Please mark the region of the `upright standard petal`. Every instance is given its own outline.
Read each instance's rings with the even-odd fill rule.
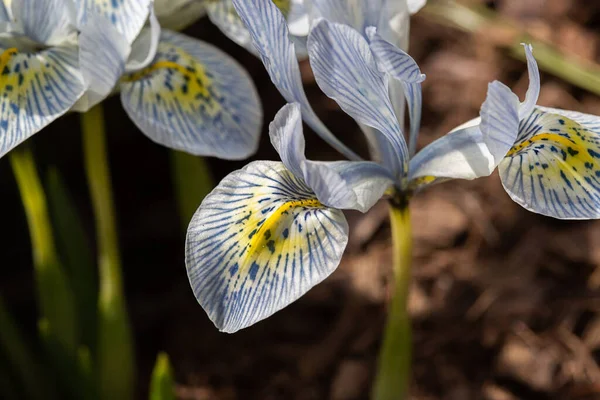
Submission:
[[[503,185],[513,200],[530,211],[561,219],[593,219],[600,218],[600,117],[573,112],[537,107],[520,123],[518,139],[500,165],[499,170]]]
[[[145,24],[152,8],[153,0],[74,0],[77,6],[77,18],[79,26],[83,25],[87,20],[89,13],[97,13],[103,16],[113,24],[121,34],[125,36],[127,43],[131,44],[138,35]]]
[[[312,30],[309,36],[308,45],[311,65],[318,85],[326,94],[337,102],[343,110],[359,122],[377,129],[387,140],[395,156],[388,160],[391,165],[387,165],[398,178],[402,178],[408,171],[408,150],[389,96],[387,76],[380,72],[367,42],[358,32],[348,26],[321,20]]]
[[[305,149],[305,143],[302,128],[302,121],[299,103],[293,103],[285,106],[279,111],[270,127],[271,142],[279,154],[286,168],[305,183],[315,194],[317,198],[322,204],[339,209],[354,209],[365,212],[369,209],[380,199],[387,188],[394,184],[394,177],[389,171],[376,163],[363,161],[320,162],[307,160],[304,153]]]
[[[94,14],[88,18],[86,22],[81,28],[81,32],[79,36],[79,59],[80,67],[86,86],[86,92],[74,107],[75,111],[86,111],[103,100],[109,95],[119,80],[125,69],[125,65],[130,53],[131,48],[124,38],[103,16]]]
[[[186,245],[186,265],[189,279],[195,296],[210,318],[221,331],[233,333],[268,317],[296,300],[327,277],[337,268],[348,240],[348,225],[341,211],[324,207],[309,189],[279,162],[256,161],[229,175],[205,199],[193,218],[188,229]]]
[[[149,27],[142,28],[142,30],[131,45],[131,51],[125,67],[126,72],[133,72],[146,67],[151,63],[156,55],[161,32],[161,27],[154,11],[151,11],[149,18]]]
[[[61,0],[19,0],[11,3],[13,15],[16,21],[21,25],[24,35],[35,42],[51,46],[63,44],[70,39],[75,39],[75,10],[71,1]]]
[[[218,49],[210,45],[174,32],[163,31],[156,57],[151,65],[125,77],[121,87],[121,97],[124,108],[140,130],[154,141],[171,148],[197,155],[214,156],[226,159],[243,159],[254,153],[257,147],[262,121],[262,109],[258,95],[250,77],[237,62]]]
[[[78,52],[76,48],[62,47],[56,47],[37,53],[19,53],[15,48],[5,49],[0,49],[0,87],[3,94],[0,100],[0,157],[4,155],[26,139],[43,128],[54,120],[68,111],[84,92],[83,79],[78,68]]]
[[[538,99],[540,91],[540,77],[537,63],[532,53],[533,49],[530,44],[522,44],[525,50],[527,62],[529,78],[529,87],[527,92],[525,101],[521,105],[519,112],[519,118],[522,119],[530,115],[533,110],[534,109]]]
[[[500,82],[494,82],[489,85],[488,94],[481,110],[481,117],[462,126],[430,144],[420,151],[410,162],[410,187],[414,190],[448,179],[473,179],[491,174],[498,165],[514,143],[517,136],[519,121],[518,117],[519,101],[516,95]]]
[[[285,18],[276,5],[270,0],[233,0],[234,7],[250,33],[254,45],[273,82],[285,99],[291,103],[296,102],[301,105],[303,118],[324,140],[346,157],[353,160],[361,159],[333,135],[325,126],[314,112],[307,99],[302,84],[298,62],[295,53],[295,47],[290,38]]]
[[[402,84],[403,92],[408,104],[410,124],[409,147],[409,152],[410,156],[415,155],[418,135],[420,128],[422,105],[422,99],[421,82],[425,80],[425,75],[421,73],[420,69],[414,59],[405,52],[384,39],[378,34],[375,27],[368,27],[366,31],[370,42],[370,47],[380,66],[380,68]]]

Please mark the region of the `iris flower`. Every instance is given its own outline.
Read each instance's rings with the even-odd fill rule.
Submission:
[[[316,80],[321,89],[358,122],[374,128],[377,134],[368,138],[378,157],[377,162],[362,161],[327,130],[312,110],[303,91],[293,43],[289,40],[284,17],[269,0],[233,0],[236,8],[252,36],[255,45],[274,83],[290,104],[281,109],[270,127],[271,140],[283,162],[257,161],[227,176],[204,201],[193,218],[188,230],[186,253],[188,276],[196,298],[218,328],[226,332],[234,332],[262,320],[294,301],[333,272],[339,263],[347,240],[348,226],[340,210],[353,209],[365,212],[386,193],[395,207],[404,208],[414,193],[431,184],[451,179],[470,179],[490,175],[498,165],[506,189],[517,202],[535,211],[554,216],[590,218],[595,214],[572,214],[597,208],[599,180],[596,158],[600,156],[597,138],[599,118],[571,112],[544,109],[536,106],[540,86],[539,73],[530,45],[525,47],[531,84],[523,104],[508,87],[497,81],[491,83],[479,118],[435,141],[411,157],[390,98],[389,83],[394,78],[403,84],[410,111],[411,139],[415,141],[420,121],[421,82],[424,78],[414,60],[404,52],[381,37],[374,27],[367,27],[365,36],[347,25],[321,20],[312,28],[308,40],[308,54]],[[301,118],[351,161],[311,162],[305,158]]]
[[[24,0],[12,2],[10,10],[0,3],[2,53],[0,60],[3,72],[0,77],[4,91],[0,119],[0,157],[69,110],[85,111],[104,99],[115,90],[120,91],[122,104],[132,120],[150,139],[165,146],[197,155],[215,156],[228,159],[244,159],[256,150],[262,119],[262,110],[255,87],[242,67],[230,57],[211,45],[168,30],[161,31],[152,9],[153,0],[123,0],[110,2],[102,0]]]

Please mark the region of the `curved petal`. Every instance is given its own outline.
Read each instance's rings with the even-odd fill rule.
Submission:
[[[426,5],[427,0],[407,0],[408,9],[411,14],[415,14],[416,13],[422,8]]]
[[[519,125],[518,112],[519,102],[517,96],[504,85],[498,82],[494,82],[489,85],[487,97],[481,109],[481,117],[468,122],[422,149],[410,162],[410,188],[415,189],[420,189],[425,186],[448,179],[473,179],[484,176],[490,175],[510,149],[516,140]]]
[[[523,44],[525,51],[527,60],[529,79],[529,87],[527,92],[525,101],[521,105],[519,111],[519,118],[522,119],[531,114],[536,105],[540,91],[540,77],[537,63],[532,53],[533,49],[530,44]]]
[[[377,60],[380,68],[402,84],[403,92],[408,104],[410,122],[409,151],[410,156],[414,155],[416,151],[417,140],[420,127],[422,107],[422,97],[421,82],[425,80],[425,75],[421,73],[420,69],[414,59],[405,52],[384,39],[378,34],[375,27],[368,27],[366,32],[370,42],[370,47]]]
[[[302,85],[299,67],[295,54],[294,45],[290,39],[284,16],[274,3],[270,0],[233,0],[234,7],[249,31],[254,45],[273,82],[285,99],[291,103],[296,102],[301,104],[303,118],[325,141],[349,159],[359,160],[360,158],[335,137],[325,126],[315,114],[308,101]]]
[[[312,30],[309,36],[308,45],[311,64],[317,83],[324,93],[336,101],[342,109],[359,122],[375,128],[385,136],[396,157],[389,160],[391,164],[385,166],[392,170],[395,176],[402,177],[407,173],[408,150],[388,93],[387,78],[378,69],[367,42],[358,32],[348,26],[321,20]]]
[[[163,31],[156,58],[152,64],[145,69],[126,76],[121,86],[121,97],[124,108],[138,127],[152,140],[165,146],[197,155],[214,156],[226,159],[243,159],[254,153],[257,147],[262,121],[262,109],[257,92],[249,76],[238,63],[218,49],[210,45],[174,32]]]
[[[519,125],[519,102],[517,97],[510,89],[500,82],[496,81],[489,84],[487,97],[481,108],[481,122],[480,127],[483,137],[483,139],[494,159],[495,167],[499,164],[515,142],[518,133]]]
[[[146,67],[153,61],[157,50],[161,32],[161,27],[155,14],[152,10],[149,17],[149,27],[144,27],[131,46],[131,53],[127,61],[125,68],[126,72],[133,72]]]
[[[408,12],[406,0],[312,0],[313,6],[313,19],[323,18],[331,22],[345,24],[355,29],[360,33],[364,35],[367,27],[372,26],[376,27],[384,38],[398,47],[404,48],[407,46],[408,34]]]
[[[307,160],[304,153],[305,145],[302,129],[302,122],[299,103],[293,103],[285,106],[279,111],[270,126],[270,135],[272,144],[278,152],[286,168],[305,183],[315,193],[318,200],[325,205],[339,209],[354,209],[365,212],[369,209],[380,199],[387,188],[394,183],[394,177],[382,166],[372,162],[343,161],[339,162],[319,162]]]
[[[78,70],[77,48],[57,47],[48,49],[36,54],[18,53],[16,49],[4,49],[0,57],[0,86],[4,95],[0,99],[0,157],[68,111],[84,92],[83,78]]]
[[[73,108],[77,111],[86,111],[103,100],[109,95],[125,70],[125,63],[132,49],[123,36],[100,15],[95,15],[88,18],[86,22],[82,27],[79,37],[79,64],[87,89],[85,94]]]
[[[42,44],[51,46],[63,44],[70,38],[75,39],[75,9],[70,1],[60,0],[19,0],[11,3],[12,10],[14,18],[20,23],[24,34],[30,39]]]
[[[145,24],[152,8],[153,0],[74,0],[77,7],[77,17],[78,25],[81,26],[86,22],[90,12],[94,12],[103,16],[113,24],[121,34],[125,36],[127,43],[131,44],[138,35]]]
[[[348,226],[342,212],[322,206],[308,188],[288,171],[282,163],[257,161],[229,175],[205,199],[193,218],[188,229],[186,245],[186,263],[188,275],[195,296],[210,318],[221,331],[233,333],[268,317],[296,300],[327,277],[337,268],[348,240]]]
[[[500,175],[504,187],[514,201],[530,211],[561,219],[593,219],[600,218],[600,117],[559,110],[552,110],[536,108],[520,125],[519,137],[499,167]]]
[[[207,4],[208,14],[212,22],[229,38],[255,55],[260,57],[260,51],[256,49],[253,43],[251,35],[241,18],[236,12],[232,0],[219,0]],[[274,4],[281,12],[289,25],[290,34],[296,36],[306,36],[308,33],[308,16],[302,0],[271,0]],[[306,49],[297,42],[295,38],[290,38],[296,45],[294,49],[298,58],[302,58],[306,57]]]

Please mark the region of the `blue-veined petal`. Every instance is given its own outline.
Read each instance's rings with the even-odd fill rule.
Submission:
[[[600,218],[600,117],[572,112],[537,107],[520,123],[518,139],[499,166],[499,170],[503,185],[513,200],[530,211],[561,219],[585,219]]]
[[[491,174],[496,167],[503,159],[516,140],[519,124],[518,114],[519,102],[517,96],[504,85],[499,82],[494,82],[489,85],[487,97],[481,109],[481,117],[467,123],[423,148],[410,162],[410,187],[416,189],[448,179],[473,179]]]
[[[20,53],[15,49],[0,49],[0,91],[4,94],[0,98],[0,157],[15,147],[29,137],[69,110],[84,92],[83,79],[78,69],[78,50],[74,47],[55,47],[36,53]]]
[[[226,159],[244,159],[256,151],[262,120],[262,108],[255,88],[249,76],[238,63],[217,48],[203,42],[169,31],[163,31],[156,58],[150,66],[125,77],[121,87],[121,97],[124,108],[140,130],[157,143],[196,155],[214,156]]]
[[[234,7],[250,33],[254,45],[273,82],[285,99],[291,103],[296,102],[302,105],[302,115],[305,121],[326,141],[333,147],[348,158],[355,160],[361,159],[335,137],[325,126],[315,114],[306,97],[302,84],[299,67],[295,54],[294,45],[290,39],[288,30],[284,16],[274,3],[270,0],[233,0]]]
[[[307,160],[304,153],[305,143],[302,128],[301,107],[297,102],[285,106],[279,111],[270,126],[270,135],[272,144],[278,152],[286,168],[305,183],[313,191],[320,202],[328,206],[339,209],[354,209],[364,212],[368,211],[382,196],[388,187],[394,184],[394,178],[392,174],[380,165],[372,162],[360,161],[321,162]]]
[[[60,0],[20,0],[13,1],[11,5],[14,18],[20,24],[24,35],[35,42],[52,46],[62,44],[69,40],[75,38],[75,9],[73,5],[70,1]]]
[[[264,319],[293,302],[332,273],[338,266],[348,239],[348,226],[342,212],[322,206],[309,189],[279,162],[256,161],[227,176],[205,199],[193,218],[188,229],[186,245],[186,263],[189,279],[196,298],[211,319],[220,330],[231,333]]]
[[[82,25],[79,37],[79,64],[87,88],[86,92],[73,108],[77,111],[86,111],[101,101],[110,94],[124,71],[126,62],[129,56],[131,48],[124,38],[103,16],[95,14],[87,18],[86,23]]]
[[[523,44],[525,50],[528,68],[529,80],[529,87],[527,92],[525,101],[521,105],[519,112],[519,118],[522,119],[529,115],[530,115],[536,104],[540,93],[540,77],[537,63],[532,53],[533,49],[530,44]]]
[[[408,12],[406,0],[312,0],[313,6],[312,19],[322,18],[332,22],[348,25],[364,35],[367,27],[372,26],[376,27],[382,36],[387,40],[397,46],[402,48],[406,48],[408,44]]]
[[[388,93],[388,81],[386,76],[380,72],[367,42],[358,32],[348,26],[321,20],[311,31],[308,42],[310,61],[317,83],[324,93],[336,101],[342,109],[359,122],[375,128],[385,136],[396,157],[388,161],[392,164],[388,166],[398,178],[407,173],[408,157],[408,150]]]
[[[214,24],[233,41],[242,46],[259,57],[259,51],[254,47],[250,33],[238,15],[234,7],[232,0],[219,0],[207,4],[209,17]],[[308,13],[304,4],[304,0],[271,0],[279,9],[287,21],[289,31],[292,36],[300,37],[308,35],[309,25]],[[290,39],[294,41],[296,54],[300,59],[306,57],[306,50],[302,43],[295,38]]]
[[[425,80],[425,75],[421,73],[420,69],[414,59],[405,52],[384,39],[378,34],[375,27],[368,27],[366,31],[370,42],[370,47],[380,66],[380,68],[402,84],[403,92],[408,104],[410,123],[409,148],[409,153],[412,157],[416,151],[417,138],[420,128],[422,105],[422,99],[421,82]]]
[[[80,26],[86,21],[90,12],[95,12],[107,18],[117,29],[120,33],[124,35],[127,42],[131,44],[138,35],[145,24],[150,12],[152,8],[152,0],[75,0],[77,7],[77,19]]]

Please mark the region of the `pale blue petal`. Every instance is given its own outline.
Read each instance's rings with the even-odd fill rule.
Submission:
[[[409,17],[407,3],[403,0],[312,0],[313,8],[313,19],[323,18],[331,22],[339,23],[347,25],[355,29],[364,36],[367,27],[372,26],[376,27],[382,36],[388,41],[399,47],[404,48],[407,46]]]
[[[518,139],[500,165],[499,170],[503,185],[513,200],[530,211],[561,219],[600,219],[600,117],[568,111],[537,108],[520,123]]]
[[[129,56],[131,48],[122,35],[102,16],[94,14],[88,18],[86,22],[81,28],[81,32],[79,36],[79,64],[87,89],[85,94],[79,101],[74,109],[78,111],[86,111],[101,101],[110,94],[124,71],[126,61]]]
[[[481,122],[480,127],[484,141],[493,157],[495,165],[498,165],[513,145],[517,137],[519,125],[519,102],[518,98],[510,89],[500,82],[496,81],[489,84],[487,97],[481,108]]]
[[[269,126],[269,132],[272,145],[276,150],[287,169],[297,177],[303,180],[302,164],[306,161],[305,152],[305,142],[303,134],[301,111],[301,106],[297,103],[291,103],[284,106],[276,115],[273,121]]]
[[[220,0],[207,4],[208,14],[212,22],[227,36],[233,41],[245,48],[258,57],[260,54],[253,44],[252,38],[250,33],[238,15],[234,7],[232,0]],[[300,58],[306,57],[306,48],[300,36],[307,36],[309,27],[308,15],[303,0],[277,0],[273,3],[279,7],[287,22],[291,35],[290,40],[292,40],[295,46],[296,56]]]
[[[243,159],[254,153],[257,147],[262,121],[262,109],[258,95],[250,77],[240,65],[220,50],[206,43],[169,31],[163,31],[155,60],[151,65],[140,71],[125,76],[121,85],[121,97],[124,108],[138,127],[152,140],[165,146],[197,155],[214,156],[226,159]]]
[[[75,9],[70,1],[60,0],[14,0],[11,5],[14,18],[21,26],[24,35],[35,42],[52,46],[62,44],[75,35]]]
[[[78,70],[78,50],[74,47],[55,47],[36,53],[19,53],[13,49],[2,49],[0,69],[3,76],[2,81],[3,96],[0,97],[0,157],[65,113],[71,108],[84,92],[83,78]]]
[[[114,25],[119,32],[125,36],[127,43],[131,44],[138,35],[145,24],[152,8],[153,0],[75,0],[77,7],[77,19],[80,26],[84,24],[88,17],[88,14],[92,12],[97,13],[103,16]]]
[[[399,179],[407,173],[408,150],[388,93],[387,77],[379,70],[366,40],[356,31],[348,26],[321,20],[312,30],[309,36],[308,46],[311,64],[317,83],[324,93],[336,101],[342,109],[359,122],[375,128],[385,136],[396,157],[390,161],[392,165],[387,165]]]
[[[420,127],[422,107],[422,93],[420,83],[425,80],[425,75],[421,73],[420,69],[414,59],[405,52],[384,39],[378,34],[375,27],[368,27],[366,31],[370,42],[370,47],[374,54],[381,69],[387,73],[402,84],[403,92],[408,104],[410,122],[409,151],[410,156],[414,155],[416,151],[417,140]]]
[[[478,125],[467,128],[459,129],[449,133],[428,145],[418,152],[410,162],[410,178],[411,182],[409,186],[420,189],[433,183],[448,179],[472,179],[490,175],[497,166],[485,142]]]
[[[521,105],[519,112],[519,118],[522,119],[529,115],[530,115],[536,104],[539,96],[540,88],[540,77],[537,63],[532,53],[533,49],[531,45],[523,44],[526,54],[529,77],[529,87],[527,92],[525,101]]]
[[[220,331],[232,333],[249,326],[270,316],[296,300],[331,274],[338,266],[348,240],[348,225],[341,211],[328,208],[320,204],[311,191],[279,162],[256,161],[227,176],[205,199],[193,218],[188,229],[186,245],[186,265],[190,283],[197,300]]]
[[[407,0],[408,9],[411,14],[415,14],[417,12],[426,5],[427,1],[428,0]]]
[[[232,0],[236,10],[249,31],[254,45],[273,82],[285,99],[291,103],[296,102],[301,104],[303,118],[319,135],[333,147],[348,158],[354,160],[361,159],[350,150],[329,131],[315,114],[306,97],[302,84],[299,67],[295,54],[294,45],[291,41],[284,16],[271,0]]]
[[[351,209],[366,212],[380,199],[388,188],[394,185],[395,181],[393,176],[384,168],[375,162],[338,161],[334,162],[306,161],[303,166],[304,172],[304,179],[313,190],[322,203],[334,208],[343,209]]]
[[[11,17],[9,13],[9,9],[6,6],[4,2],[5,1],[0,1],[0,23],[9,22],[11,21]]]
[[[154,12],[152,11],[149,17],[149,27],[144,27],[131,46],[131,52],[125,67],[126,72],[133,72],[146,67],[151,63],[156,55],[161,32],[161,27]]]
[[[354,209],[365,212],[379,200],[387,188],[394,183],[394,177],[382,166],[372,162],[343,161],[339,162],[320,162],[307,160],[304,153],[305,145],[302,129],[302,122],[299,103],[293,103],[285,106],[279,111],[270,127],[270,135],[272,144],[278,152],[286,168],[307,185],[316,195],[319,201],[325,205],[339,209]]]

